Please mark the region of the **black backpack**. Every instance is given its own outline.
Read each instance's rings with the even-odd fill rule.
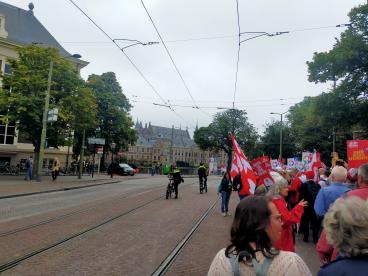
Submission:
[[[233,190],[236,191],[240,191],[242,189],[242,185],[241,176],[239,173],[238,175],[234,177],[232,185]]]

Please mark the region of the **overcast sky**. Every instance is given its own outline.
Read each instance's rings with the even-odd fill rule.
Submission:
[[[153,86],[156,93],[134,68],[120,50],[77,9],[67,0],[34,0],[34,14],[68,52],[82,54],[82,59],[91,63],[80,72],[85,80],[91,73],[100,74],[110,71],[115,72],[125,94],[132,102],[131,114],[135,122],[137,118],[142,122],[162,126],[189,127],[191,134],[197,122],[199,127],[208,125],[212,120],[212,115],[221,110],[206,107],[231,107],[234,97],[238,41],[236,0],[144,0],[145,5],[152,18],[187,86],[187,90],[175,69],[162,43],[149,46],[138,45],[125,49],[125,52]],[[335,40],[345,28],[321,28],[349,22],[347,14],[355,6],[366,3],[362,0],[291,0],[269,1],[263,0],[251,1],[239,0],[240,27],[242,32],[268,32],[293,31],[288,34],[270,37],[264,36],[241,43],[237,88],[235,95],[235,107],[246,110],[250,122],[262,133],[265,123],[280,119],[279,115],[271,115],[270,112],[283,112],[306,96],[314,96],[328,90],[331,84],[316,84],[308,82],[306,61],[311,61],[314,52],[329,51],[332,47]],[[160,40],[140,0],[74,0],[110,37],[139,40],[143,42]],[[164,104],[156,92],[166,101],[170,101],[172,105],[202,106],[199,110],[191,108],[174,107],[175,113],[164,107],[153,105],[152,103]],[[5,2],[27,10],[29,1],[19,0],[7,0]],[[304,30],[309,28],[320,28],[314,30]],[[129,45],[120,42],[121,47]],[[242,35],[243,40],[250,36]]]

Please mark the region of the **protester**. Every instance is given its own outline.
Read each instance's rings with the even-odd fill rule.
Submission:
[[[326,236],[326,232],[323,230],[316,246],[316,250],[320,259],[322,263],[328,263],[336,259],[338,252],[332,245],[328,243]],[[346,194],[347,197],[354,196],[359,197],[364,200],[368,200],[368,164],[364,164],[359,167],[357,180],[358,182],[358,188],[354,190],[350,191]]]
[[[318,184],[323,188],[329,185],[329,177],[331,172],[329,168],[319,168],[319,180]]]
[[[350,188],[352,190],[357,188],[357,187],[358,169],[354,168],[350,168],[352,169],[349,169],[347,175],[347,179],[346,183],[349,189]]]
[[[266,186],[262,184],[256,187],[254,195],[257,196],[264,196],[266,195],[268,191]]]
[[[229,209],[228,207],[232,189],[232,185],[229,173],[227,171],[224,175],[218,188],[218,194],[221,193],[222,202],[221,203],[221,212],[224,217],[226,216],[230,216]]]
[[[345,184],[347,176],[347,171],[344,167],[340,166],[335,166],[332,170],[330,175],[331,183],[330,185],[321,189],[318,193],[315,202],[314,207],[315,211],[318,216],[323,217],[328,210],[330,205],[338,198],[343,194],[350,190]]]
[[[358,168],[357,179],[357,184],[358,188],[347,193],[347,196],[357,196],[365,200],[368,200],[368,163],[362,165]]]
[[[311,227],[312,231],[313,242],[317,244],[321,224],[321,220],[317,216],[314,209],[314,205],[316,197],[318,193],[321,188],[318,184],[314,182],[314,171],[306,171],[307,182],[303,183],[300,189],[300,199],[307,201],[308,205],[304,209],[304,213],[301,220],[300,228],[304,235],[303,239],[304,243],[309,241],[309,230]]]
[[[270,172],[271,175],[274,181],[274,183],[271,187],[267,195],[271,197],[275,205],[280,213],[282,217],[282,230],[280,239],[274,244],[275,248],[282,250],[295,252],[294,245],[293,233],[292,224],[300,223],[304,210],[304,208],[308,203],[302,199],[290,212],[287,208],[287,204],[285,200],[288,194],[288,183],[282,176],[275,172]]]
[[[59,173],[60,167],[60,163],[57,157],[55,157],[52,164],[52,180],[54,181],[56,180]]]
[[[326,232],[327,239],[339,252],[340,257],[339,257],[333,262],[322,267],[317,276],[324,276],[355,275],[353,276],[367,275],[368,267],[368,201],[362,199],[358,197],[353,196],[345,199],[339,199],[331,206],[324,219],[324,228]]]
[[[299,276],[312,275],[305,263],[298,255],[292,252],[280,251],[273,248],[272,244],[279,240],[281,233],[282,225],[281,216],[276,207],[268,197],[259,196],[250,196],[241,200],[236,209],[235,215],[231,230],[231,242],[229,246],[220,250],[213,260],[208,273],[209,276],[245,275],[256,275],[255,271],[261,269],[264,273],[261,275],[278,275]]]
[[[26,171],[26,176],[25,180],[30,181],[32,180],[33,168],[33,159],[31,155],[26,161],[25,165]]]

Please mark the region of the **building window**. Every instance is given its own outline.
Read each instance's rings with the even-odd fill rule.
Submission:
[[[10,125],[6,125],[2,124],[0,126],[0,144],[14,144],[15,126]]]
[[[10,64],[8,64],[6,63],[4,67],[4,75],[8,75],[11,74],[11,68]]]

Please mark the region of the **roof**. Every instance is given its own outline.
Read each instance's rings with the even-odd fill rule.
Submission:
[[[175,129],[164,127],[149,125],[149,127],[141,128],[140,127],[136,128],[138,132],[139,137],[135,145],[145,145],[147,146],[155,144],[157,140],[164,139],[170,140],[173,139],[173,147],[180,147],[189,148],[197,146],[190,137],[188,130]]]
[[[6,41],[19,45],[23,45],[38,44],[42,47],[48,47],[50,46],[58,49],[61,56],[66,57],[70,57],[71,55],[68,51],[63,48],[58,42],[38,20],[34,15],[32,10],[24,10],[20,8],[7,4],[3,2],[0,2],[0,12],[5,18],[5,29],[8,34]],[[73,62],[82,64],[84,66],[88,64],[87,62],[74,58],[70,58]]]

